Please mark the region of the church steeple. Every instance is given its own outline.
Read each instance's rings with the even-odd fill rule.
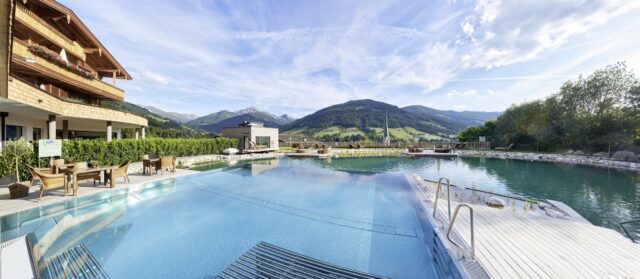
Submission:
[[[388,144],[386,145],[390,144],[389,126],[388,125],[388,115],[386,110],[385,113],[385,132],[384,136],[383,143]]]

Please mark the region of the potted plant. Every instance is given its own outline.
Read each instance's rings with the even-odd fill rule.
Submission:
[[[10,141],[5,142],[2,150],[2,154],[14,162],[16,182],[9,186],[10,194],[10,198],[14,199],[23,197],[28,196],[29,186],[21,183],[20,178],[20,160],[25,158],[33,151],[32,146],[23,139],[18,140]]]

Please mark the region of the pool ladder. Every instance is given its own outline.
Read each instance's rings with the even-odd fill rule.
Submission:
[[[636,220],[632,220],[619,223],[619,225],[627,236],[632,242],[636,243],[640,243],[640,230],[634,231],[635,235],[631,235],[631,234],[627,229],[625,226],[626,225],[636,223],[640,224],[640,219],[634,219]]]
[[[470,257],[473,261],[475,258],[475,251],[474,228],[474,212],[472,207],[466,203],[462,203],[457,206],[454,212],[452,217],[451,212],[451,206],[450,191],[451,185],[449,179],[444,177],[439,179],[436,192],[434,204],[433,216],[435,220],[437,209],[438,201],[442,186],[442,182],[446,180],[447,190],[447,200],[448,216],[450,223],[447,232],[447,238],[452,244],[461,249],[462,249],[462,245],[454,241],[451,237],[451,233],[460,209],[460,208],[464,207],[469,209],[470,219]]]

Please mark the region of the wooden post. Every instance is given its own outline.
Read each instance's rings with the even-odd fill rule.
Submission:
[[[8,117],[9,113],[7,112],[0,112],[0,150],[2,147],[6,139],[6,117]]]
[[[69,137],[69,133],[68,128],[69,124],[68,120],[63,120],[63,129],[62,131],[63,139],[68,139]]]

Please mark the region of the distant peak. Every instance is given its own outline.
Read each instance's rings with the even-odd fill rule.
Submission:
[[[244,109],[238,110],[233,113],[238,114],[254,113],[259,111],[256,107],[252,106],[249,107]]]

